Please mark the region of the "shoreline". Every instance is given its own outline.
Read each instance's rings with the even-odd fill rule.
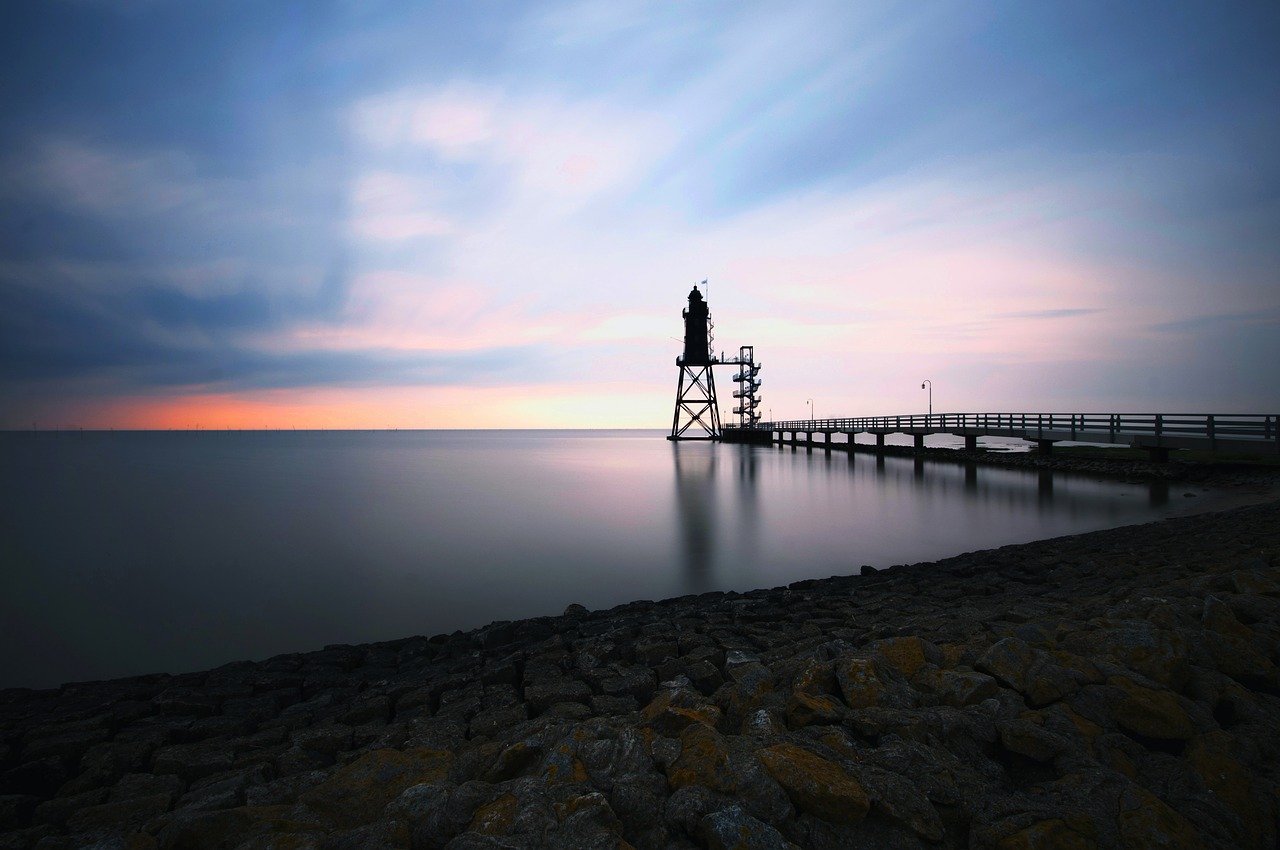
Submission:
[[[361,842],[403,847],[560,846],[717,847],[730,835],[749,835],[757,846],[973,846],[1156,842],[1212,847],[1274,845],[1280,767],[1280,500],[965,554],[935,561],[745,593],[714,593],[496,624],[471,631],[293,654],[199,672],[0,691],[0,847],[60,848],[118,839],[133,847],[263,846],[285,834],[316,847]]]
[[[970,452],[947,448],[927,448],[922,452],[910,446],[888,446],[884,456],[903,458],[918,456],[918,460],[964,465],[976,463],[1025,471],[1052,472],[1085,479],[1119,481],[1151,488],[1152,499],[1158,486],[1179,487],[1162,491],[1163,506],[1146,523],[1280,500],[1280,468],[1242,464],[1203,463],[1154,464],[1144,460],[1127,459],[1099,464],[1097,459],[1055,455],[1046,457],[1030,453]],[[6,692],[55,692],[68,686],[158,676],[179,676],[193,672],[192,668],[175,670],[145,670],[102,678],[74,679],[47,685],[0,685],[0,702]],[[229,658],[221,664],[262,663],[277,656],[303,654],[314,650],[302,646],[285,648],[270,655]],[[850,562],[850,572],[834,574],[828,577],[856,576],[861,568],[873,572],[916,565],[916,561],[903,564],[876,563],[857,566]],[[493,623],[480,620],[470,624],[459,624],[457,630],[467,633],[482,630]],[[1001,543],[993,548],[1034,543],[1064,536]],[[363,646],[399,639],[395,637],[359,641],[350,645]],[[769,588],[726,589],[722,592],[745,593]],[[922,561],[917,564],[927,566],[951,556],[944,554],[933,561]],[[608,610],[637,601],[629,600],[596,610]],[[659,598],[659,602],[692,597],[684,595]],[[542,619],[546,614],[532,614],[527,619]],[[563,604],[576,605],[570,597]],[[654,603],[653,597],[638,601]]]

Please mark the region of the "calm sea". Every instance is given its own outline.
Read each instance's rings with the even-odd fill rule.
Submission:
[[[657,431],[353,432],[269,432],[0,433],[0,686],[46,687],[69,681],[202,669],[235,660],[483,626],[494,620],[558,614],[571,602],[594,608],[713,590],[744,590],[952,555],[971,550],[1142,521],[1168,514],[1181,501],[1142,485],[872,455],[665,441]]]

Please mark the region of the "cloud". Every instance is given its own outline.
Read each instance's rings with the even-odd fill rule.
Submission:
[[[1151,325],[1149,329],[1164,334],[1199,334],[1207,332],[1224,333],[1237,329],[1277,327],[1280,334],[1280,307],[1255,312],[1218,314],[1192,317]]]
[[[543,357],[536,349],[504,347],[470,350],[398,350],[389,348],[276,350],[247,339],[231,340],[216,332],[272,325],[269,306],[250,295],[202,302],[153,291],[124,295],[74,298],[21,286],[0,286],[0,380],[6,383],[107,381],[121,388],[156,387],[217,389],[340,386],[442,385],[485,382],[499,378],[520,383],[527,367]]]
[[[381,161],[417,151],[435,158],[417,166],[429,173],[463,163],[494,172],[501,180],[497,193],[503,202],[539,206],[545,211],[569,211],[599,194],[631,186],[672,144],[676,135],[659,116],[590,100],[567,100],[549,93],[525,94],[474,84],[456,83],[437,88],[410,88],[368,97],[353,105],[350,124],[355,137],[366,145],[365,161],[375,170]]]
[[[455,231],[455,225],[441,213],[435,210],[431,201],[432,191],[427,181],[407,175],[383,171],[370,171],[358,177],[352,191],[351,231],[356,237],[377,241],[393,242],[411,239],[447,236]]]
[[[1084,316],[1098,314],[1101,310],[1086,308],[1058,308],[1054,309],[1047,309],[1005,313],[1000,314],[995,318],[1002,319],[1045,319],[1049,320]]]
[[[143,216],[163,214],[204,202],[211,196],[208,188],[195,179],[192,162],[180,152],[118,153],[95,148],[73,138],[53,137],[39,143],[26,176],[28,188],[45,195],[46,199],[62,206],[100,216]]]

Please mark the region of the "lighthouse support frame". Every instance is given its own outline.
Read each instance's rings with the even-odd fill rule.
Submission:
[[[680,368],[672,429],[669,440],[720,440],[721,425],[712,364],[689,365],[678,359],[677,364]]]

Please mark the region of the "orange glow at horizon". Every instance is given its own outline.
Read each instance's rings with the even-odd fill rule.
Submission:
[[[44,417],[44,428],[79,428],[99,430],[352,430],[391,429],[661,428],[664,424],[656,418],[634,419],[635,395],[618,392],[617,387],[580,387],[537,386],[512,388],[437,387],[282,390],[238,394],[214,393],[86,401]],[[671,401],[655,396],[651,403],[639,407],[663,413]]]

